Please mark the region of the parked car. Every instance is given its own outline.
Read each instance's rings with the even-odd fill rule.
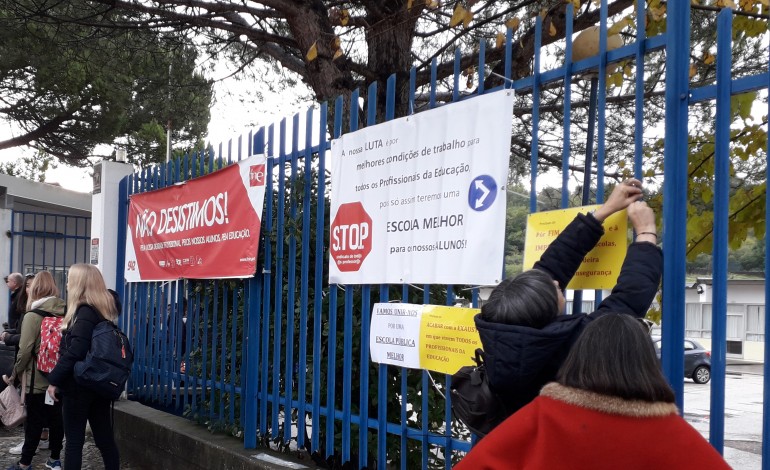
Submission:
[[[710,381],[711,353],[695,340],[689,338],[685,338],[684,345],[685,362],[684,363],[684,376],[692,379],[696,383],[701,384],[705,384]],[[656,336],[652,337],[658,358],[660,359],[661,355],[661,338]]]

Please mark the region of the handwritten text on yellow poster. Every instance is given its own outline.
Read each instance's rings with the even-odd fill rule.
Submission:
[[[482,347],[473,318],[480,311],[477,309],[426,305],[422,313],[421,324],[420,358],[421,368],[454,375],[461,367],[474,364],[471,358],[475,356],[475,350]]]
[[[571,289],[611,289],[616,284],[627,249],[627,215],[625,210],[616,213],[607,218],[603,224],[605,233],[594,249],[587,254],[577,272],[566,288]],[[584,206],[575,208],[534,213],[528,216],[524,255],[524,270],[531,269],[550,244],[573,219],[580,213],[586,213],[600,206]]]

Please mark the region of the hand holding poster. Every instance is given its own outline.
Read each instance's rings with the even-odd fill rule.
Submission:
[[[330,283],[360,284],[369,283],[437,283],[486,285],[498,283],[502,272],[506,198],[511,126],[514,95],[511,90],[504,90],[443,107],[387,122],[344,135],[332,142],[332,176],[330,242]]]
[[[603,224],[605,233],[592,251],[587,254],[575,275],[567,286],[568,289],[612,289],[616,284],[627,250],[627,210],[622,210],[608,217]],[[525,270],[531,269],[551,243],[572,220],[580,213],[586,213],[601,206],[596,205],[541,212],[530,214],[527,221],[523,268]]]
[[[261,155],[251,157],[213,173],[159,190],[132,195],[130,200],[126,248],[125,278],[127,282],[172,280],[182,278],[213,279],[247,277],[255,273],[261,217],[265,191],[265,157]]]

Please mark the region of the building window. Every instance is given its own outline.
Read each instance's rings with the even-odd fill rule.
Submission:
[[[689,337],[698,338],[711,338],[711,304],[689,303],[686,306],[686,312],[685,335]]]
[[[765,305],[747,305],[747,323],[746,340],[751,341],[764,342],[765,340],[764,334],[765,324]]]
[[[746,310],[745,304],[728,304],[727,307],[726,336],[728,340],[743,341],[745,328],[744,323],[744,318]]]

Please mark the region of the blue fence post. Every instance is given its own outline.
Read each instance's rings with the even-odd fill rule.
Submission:
[[[732,10],[724,9],[719,14],[717,20],[717,80],[715,150],[715,174],[713,244],[712,336],[711,393],[711,413],[709,437],[711,444],[722,454],[724,450],[724,411],[725,401],[727,286],[727,260],[730,171],[731,74],[732,52]]]
[[[247,300],[244,315],[246,315],[246,329],[248,333],[245,339],[246,343],[246,366],[241,372],[244,389],[243,394],[245,398],[244,403],[244,447],[248,449],[256,447],[258,431],[257,427],[258,419],[259,401],[266,398],[259,396],[260,333],[261,319],[260,311],[262,294],[261,276],[259,272],[247,280]],[[254,135],[253,140],[249,139],[249,149],[255,149],[256,153],[264,153],[264,127]],[[264,219],[264,212],[260,215],[260,219]],[[240,144],[239,146],[239,161],[240,159]],[[262,232],[259,237],[264,238]],[[249,150],[249,155],[253,154]]]
[[[666,115],[665,122],[664,165],[667,173],[663,193],[666,204],[663,208],[663,243],[667,251],[664,262],[662,333],[662,362],[664,371],[675,392],[677,405],[682,409],[684,394],[683,377],[685,284],[686,224],[682,223],[687,217],[688,159],[688,104],[690,37],[690,2],[668,2],[667,33],[665,96]]]
[[[762,470],[770,470],[770,439],[767,438],[770,431],[770,380],[764,379],[763,384],[762,462]],[[770,350],[767,346],[770,335],[770,318],[768,318],[768,309],[767,305],[770,298],[770,285],[767,281],[767,274],[766,277],[764,291],[765,306],[764,309],[764,360],[763,375],[766,379],[770,370]],[[770,233],[770,194],[766,189],[765,194],[765,248],[764,273],[770,272],[770,236],[767,235]],[[765,182],[770,181],[770,139],[767,139],[766,158],[765,162],[766,166],[766,175]],[[768,67],[765,79],[765,85],[770,90],[770,49],[768,49]],[[768,122],[766,131],[770,136],[770,124]],[[770,100],[768,100],[768,116],[770,116]]]
[[[311,451],[316,452],[320,450],[320,432],[321,426],[320,422],[321,408],[320,404],[321,386],[321,352],[322,330],[321,320],[323,312],[323,273],[324,261],[322,256],[325,225],[325,206],[324,202],[325,186],[325,157],[328,142],[326,128],[328,117],[328,104],[324,102],[321,106],[319,125],[318,178],[318,196],[315,229],[316,233],[315,248],[314,282],[313,321],[313,345],[312,424]]]
[[[301,275],[300,284],[300,308],[298,388],[297,392],[298,398],[298,429],[304,430],[306,426],[305,417],[307,410],[307,333],[309,292],[309,267],[311,224],[312,161],[313,107],[308,107],[305,118],[305,148],[303,152],[304,164],[303,182],[301,253],[300,271]],[[305,432],[298,432],[298,447],[305,448]],[[323,240],[323,231],[319,230],[315,235]],[[318,203],[323,207],[323,198]],[[323,177],[319,172],[319,178]]]
[[[291,418],[293,414],[292,404],[293,392],[294,355],[295,317],[296,268],[297,260],[296,252],[297,248],[296,230],[289,226],[288,245],[287,275],[286,328],[285,338],[286,342],[285,355],[285,375],[284,379],[285,387],[284,416],[284,442],[290,442],[292,433]],[[298,168],[297,164],[299,147],[299,126],[300,116],[297,112],[292,119],[291,153],[287,156],[290,160],[290,174],[288,195],[290,199],[289,210],[289,219],[296,222],[297,216],[297,176]],[[298,428],[301,418],[298,414]]]

